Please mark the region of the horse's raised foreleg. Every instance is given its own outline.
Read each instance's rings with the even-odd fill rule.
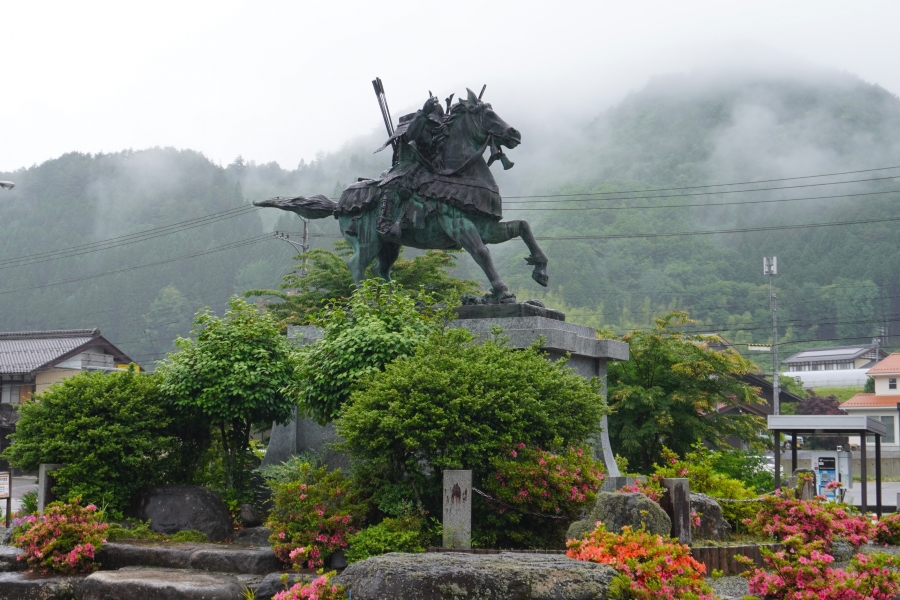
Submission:
[[[443,212],[440,219],[441,226],[447,236],[454,240],[457,244],[467,251],[482,269],[491,284],[493,295],[498,303],[515,303],[515,296],[509,292],[507,285],[503,282],[493,264],[491,255],[477,227],[467,218],[460,216],[453,216]]]
[[[504,222],[491,222],[484,228],[483,238],[486,243],[498,244],[520,236],[530,251],[530,256],[525,258],[527,263],[534,266],[532,278],[541,285],[547,287],[549,279],[547,272],[548,259],[536,241],[527,221],[523,220],[512,220]]]
[[[391,281],[390,275],[390,271],[400,254],[401,246],[395,243],[383,242],[380,250],[377,256],[375,265],[373,271],[375,275],[387,281]]]
[[[382,245],[374,229],[374,221],[370,213],[357,220],[355,235],[350,235],[346,233],[352,222],[348,216],[340,218],[341,230],[345,239],[351,246],[354,252],[352,256],[346,263],[355,282],[358,286],[366,277],[366,270],[371,262],[378,256]]]

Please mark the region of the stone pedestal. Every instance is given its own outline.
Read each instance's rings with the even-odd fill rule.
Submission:
[[[691,530],[691,505],[689,485],[689,480],[685,478],[663,478],[662,483],[664,491],[660,504],[669,516],[672,524],[671,536],[676,539],[682,544],[690,544],[692,539]]]
[[[443,514],[442,527],[444,548],[463,549],[471,549],[472,507],[472,470],[444,470],[443,475]]]
[[[543,337],[543,348],[549,360],[568,358],[568,365],[585,378],[599,377],[605,402],[607,362],[611,360],[629,360],[629,344],[616,340],[597,339],[594,328],[565,322],[563,313],[535,305],[521,304],[461,306],[458,310],[459,318],[450,326],[464,328],[483,340],[490,337],[494,328],[499,327],[511,346],[525,349]],[[274,426],[263,465],[278,464],[293,455],[312,450],[325,452],[324,460],[332,468],[346,466],[346,458],[326,448],[328,444],[337,440],[331,425],[322,427],[310,419],[296,419],[286,426]],[[620,477],[609,441],[605,415],[601,427],[593,441],[596,459],[603,460],[609,477]],[[322,336],[321,330],[312,326],[293,326],[288,328],[288,338],[301,345],[313,343]]]

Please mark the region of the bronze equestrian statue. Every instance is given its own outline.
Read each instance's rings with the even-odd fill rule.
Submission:
[[[506,170],[514,166],[501,151],[501,145],[513,150],[520,142],[522,135],[498,116],[490,106],[468,89],[466,98],[452,105],[452,95],[447,100],[446,113],[436,97],[430,97],[421,110],[401,118],[395,131],[381,89],[380,102],[390,138],[377,152],[391,146],[394,154],[391,168],[375,179],[361,179],[344,190],[337,204],[325,196],[278,198],[255,202],[257,206],[281,208],[312,220],[332,216],[338,219],[342,235],[352,247],[353,255],[347,263],[357,284],[365,278],[366,269],[374,261],[373,274],[390,281],[390,270],[404,246],[422,249],[465,249],[482,269],[490,282],[492,290],[483,303],[515,303],[516,299],[497,272],[486,244],[498,244],[520,236],[531,253],[525,260],[534,267],[531,277],[543,287],[548,283],[547,258],[537,243],[527,222],[523,220],[502,221],[502,202],[498,187],[488,167],[498,159]],[[486,162],[482,154],[490,146],[490,159]]]

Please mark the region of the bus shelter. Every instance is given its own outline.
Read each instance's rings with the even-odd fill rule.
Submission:
[[[791,436],[791,446],[792,464],[797,465],[797,437],[801,435],[808,436],[828,435],[835,436],[859,435],[861,440],[860,447],[861,509],[863,513],[868,512],[867,483],[867,436],[874,437],[875,445],[876,514],[881,518],[882,510],[881,438],[887,433],[886,426],[878,420],[866,416],[848,415],[769,415],[768,420],[768,429],[774,432],[775,484],[776,489],[781,488],[781,449],[779,433]]]

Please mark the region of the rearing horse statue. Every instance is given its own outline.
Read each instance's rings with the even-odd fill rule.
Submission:
[[[390,145],[394,148],[393,166],[375,179],[363,179],[345,189],[337,203],[324,196],[277,198],[254,202],[256,206],[273,207],[294,212],[305,218],[316,219],[332,216],[338,219],[342,235],[354,251],[347,264],[357,284],[365,278],[367,269],[374,259],[373,274],[390,281],[390,271],[403,246],[424,249],[465,249],[483,270],[491,285],[491,293],[485,296],[484,303],[515,303],[516,299],[498,273],[486,244],[499,244],[516,237],[522,238],[531,253],[525,260],[533,267],[532,278],[544,287],[548,284],[547,258],[537,243],[527,222],[523,220],[502,221],[502,202],[498,187],[489,169],[490,164],[499,159],[506,170],[514,165],[501,152],[500,147],[515,148],[521,141],[521,134],[497,115],[489,104],[482,101],[467,89],[467,98],[450,107],[445,115],[436,98],[430,98],[423,109],[401,118],[396,131],[380,150]],[[482,154],[490,146],[491,160],[487,163]]]

